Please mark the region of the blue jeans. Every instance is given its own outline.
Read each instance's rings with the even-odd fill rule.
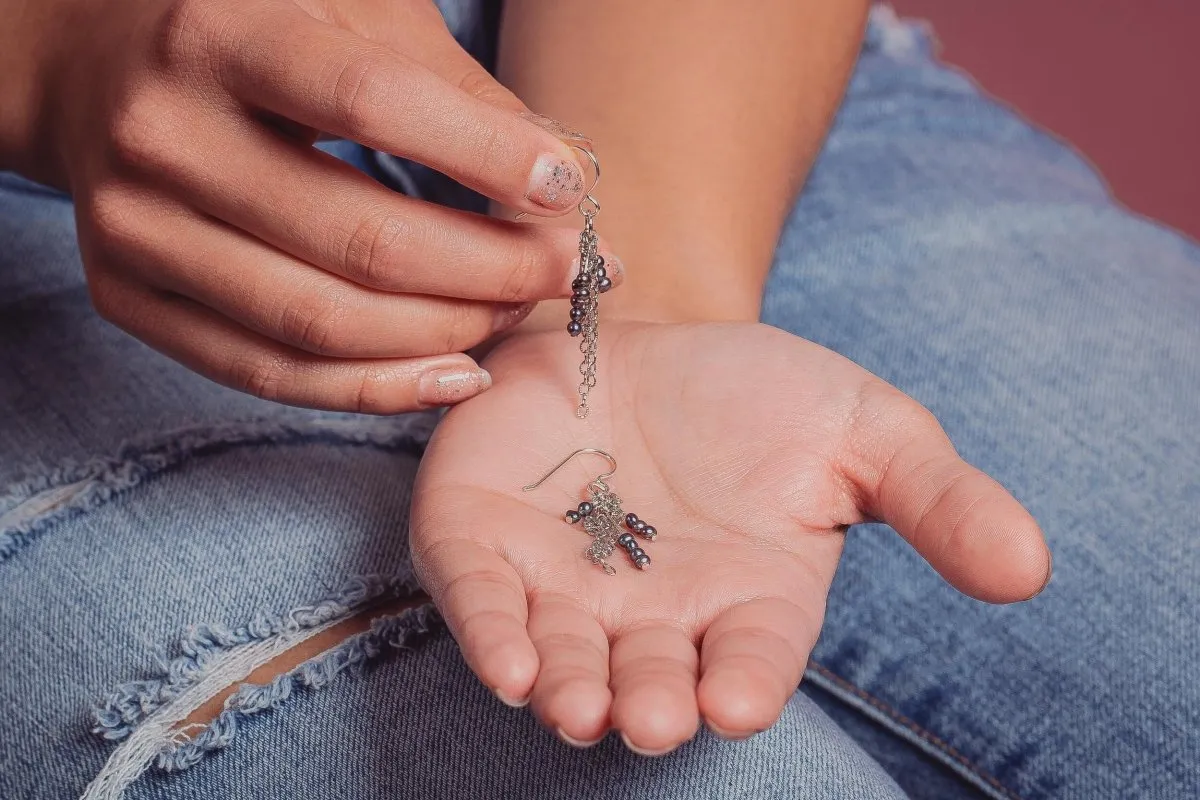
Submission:
[[[990,607],[955,594],[884,525],[853,528],[829,604],[827,623],[805,680],[775,728],[739,744],[704,735],[661,760],[633,756],[614,740],[582,753],[562,745],[523,712],[502,706],[471,676],[431,608],[391,614],[287,674],[239,689],[207,729],[171,732],[197,707],[280,652],[360,612],[412,592],[405,526],[413,474],[435,415],[365,418],[278,407],[210,384],[100,321],[89,306],[67,198],[10,176],[0,176],[0,710],[0,798],[262,798],[315,797],[930,798],[1194,798],[1200,795],[1200,450],[1200,247],[1121,209],[1078,156],[983,96],[964,77],[933,62],[924,33],[878,10],[839,121],[786,227],[765,299],[765,320],[839,351],[914,395],[937,414],[964,455],[1008,486],[1040,519],[1056,556],[1056,575],[1042,597],[1011,607]],[[436,195],[444,189],[426,174],[342,143],[336,151],[394,185]],[[450,19],[462,34],[478,36],[469,4],[457,4]]]

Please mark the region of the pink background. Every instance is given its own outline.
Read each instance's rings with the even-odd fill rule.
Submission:
[[[1032,121],[1066,138],[1098,167],[1119,199],[1129,207],[1200,239],[1200,1],[1178,0],[892,0],[898,15],[929,19],[937,30],[943,60],[965,69],[992,94],[1014,106]]]

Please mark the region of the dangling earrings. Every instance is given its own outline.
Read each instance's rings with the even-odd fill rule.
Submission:
[[[624,549],[634,565],[642,570],[648,569],[651,563],[649,555],[641,548],[634,534],[650,541],[655,540],[658,532],[654,527],[639,519],[635,513],[623,513],[620,499],[603,480],[615,474],[617,467],[615,458],[606,452],[595,448],[583,448],[571,454],[533,484],[523,487],[523,491],[533,491],[573,458],[582,454],[598,454],[609,461],[612,469],[599,475],[586,485],[586,489],[589,499],[580,502],[577,508],[566,511],[564,516],[568,523],[574,524],[582,521],[584,530],[594,539],[584,552],[585,557],[611,575],[617,572],[607,560],[618,546]],[[629,529],[623,531],[622,525]]]
[[[580,348],[583,358],[580,369],[583,378],[578,388],[580,401],[575,414],[581,419],[589,414],[588,395],[596,383],[596,362],[598,347],[598,296],[612,288],[612,282],[606,272],[603,258],[597,252],[597,241],[593,221],[601,206],[592,194],[600,178],[600,168],[596,155],[589,145],[572,144],[574,148],[585,154],[592,163],[595,171],[595,179],[578,208],[585,221],[579,242],[579,271],[572,285],[574,292],[571,299],[570,320],[567,325],[567,332],[573,337],[582,335]]]

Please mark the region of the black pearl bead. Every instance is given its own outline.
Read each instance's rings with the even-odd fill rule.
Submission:
[[[639,547],[635,547],[630,551],[630,555],[635,561],[642,557],[646,557],[646,552]]]
[[[617,540],[620,545],[627,548],[636,543],[636,541],[632,535],[628,533],[623,533]]]
[[[586,315],[586,310],[579,307],[572,307],[570,310],[570,316],[573,321],[581,321]]]
[[[582,325],[577,321],[572,320],[567,326],[567,332],[572,336],[578,336],[582,331]]]
[[[591,294],[591,290],[588,288],[577,289],[574,293],[573,298],[578,298],[585,301],[590,298]]]
[[[604,278],[607,274],[606,270],[604,266],[600,266],[595,270],[595,274],[597,278]]]
[[[643,536],[649,539],[654,539],[657,535],[657,530],[652,526],[646,525],[641,532]]]
[[[575,510],[569,510],[565,512],[565,519],[570,523],[574,524],[580,521],[581,517]]]
[[[587,501],[584,501],[579,504],[578,509],[578,513],[582,516],[588,516],[593,510],[593,504]]]
[[[600,293],[604,293],[610,290],[613,286],[611,279],[605,276],[599,280],[597,288]]]
[[[587,304],[587,300],[583,298],[576,296],[572,296],[570,302],[573,307],[581,307]]]
[[[626,524],[631,527],[639,520],[638,516],[634,513],[626,513],[625,520]]]
[[[644,570],[648,569],[651,563],[649,556],[644,554],[635,560],[635,564],[639,569]]]
[[[574,280],[572,284],[572,289],[575,291],[582,289],[588,288],[588,283],[586,279],[579,277]]]
[[[638,533],[642,533],[647,526],[645,522],[641,520],[637,520],[630,526],[632,530]]]

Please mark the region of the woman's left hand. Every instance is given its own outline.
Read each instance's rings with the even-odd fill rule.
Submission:
[[[664,753],[694,735],[701,719],[721,735],[737,739],[771,726],[796,688],[818,634],[847,525],[874,519],[890,523],[957,589],[988,602],[1013,602],[1034,596],[1048,580],[1051,558],[1035,521],[999,484],[960,459],[932,414],[904,394],[831,351],[759,323],[659,324],[605,322],[592,413],[583,421],[575,417],[578,353],[564,333],[519,334],[500,345],[486,360],[495,382],[489,391],[449,411],[430,444],[417,483],[411,526],[414,559],[422,582],[435,599],[476,675],[510,705],[530,700],[536,716],[570,742],[590,743],[615,727],[639,753]],[[618,572],[610,577],[582,556],[591,539],[562,516],[584,498],[585,484],[609,467],[600,456],[579,456],[534,492],[521,491],[568,455],[587,446],[612,452],[620,468],[608,482],[630,510],[657,526],[658,541],[643,544],[654,564],[641,573],[620,549],[610,557]]]

